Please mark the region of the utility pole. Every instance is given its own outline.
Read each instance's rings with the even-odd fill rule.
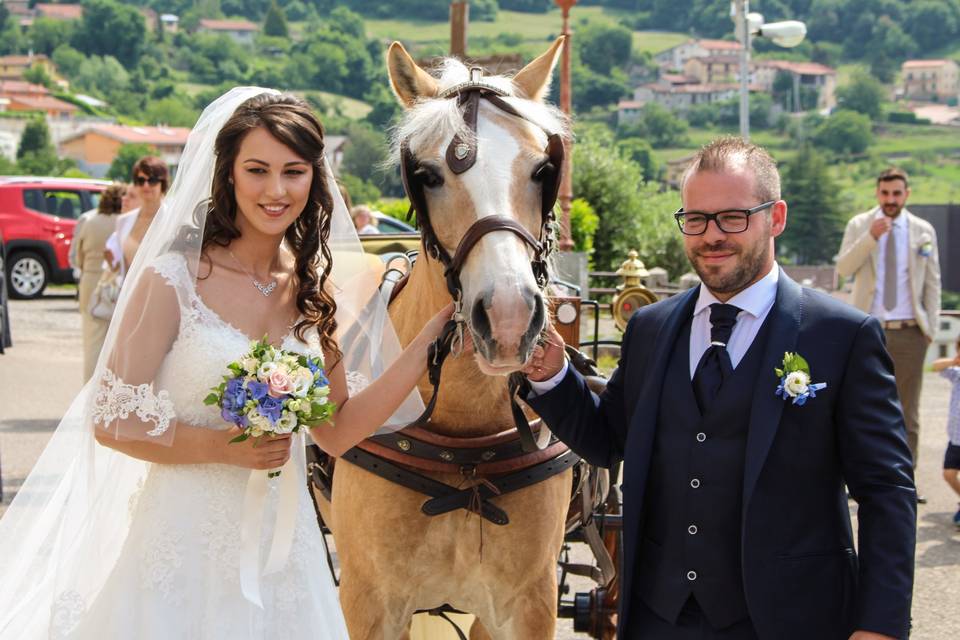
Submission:
[[[561,59],[560,82],[560,109],[569,116],[572,112],[571,67],[572,33],[570,29],[569,13],[572,7],[576,4],[577,0],[554,0],[562,12],[562,34],[565,38]],[[560,251],[572,251],[574,247],[571,232],[570,210],[573,196],[572,183],[572,141],[565,144],[564,164],[562,177],[558,197],[561,208],[561,235],[559,245]]]
[[[459,0],[450,3],[450,10],[451,32],[450,43],[450,55],[462,59],[466,59],[468,40],[469,6],[467,1]]]

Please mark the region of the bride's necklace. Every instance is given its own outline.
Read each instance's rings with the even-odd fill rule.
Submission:
[[[277,281],[275,280],[265,284],[258,281],[254,275],[250,273],[233,253],[228,249],[229,254],[243,271],[251,280],[253,284],[265,297],[270,295],[277,288]]]

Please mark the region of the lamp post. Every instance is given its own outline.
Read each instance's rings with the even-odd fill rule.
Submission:
[[[745,140],[749,140],[749,78],[750,56],[753,36],[766,37],[779,46],[789,48],[799,45],[806,37],[806,24],[799,21],[784,21],[765,24],[762,14],[749,12],[749,0],[731,0],[731,15],[735,23],[736,38],[742,45],[740,55],[740,135]]]
[[[561,59],[560,80],[560,106],[562,111],[568,115],[572,114],[570,54],[572,45],[572,34],[569,23],[569,13],[572,7],[576,4],[578,0],[555,0],[555,4],[562,10],[562,29],[561,33],[565,38]],[[559,245],[560,251],[571,251],[574,247],[571,234],[570,213],[572,197],[572,141],[565,143],[564,163],[562,177],[558,197],[561,208],[561,235]]]

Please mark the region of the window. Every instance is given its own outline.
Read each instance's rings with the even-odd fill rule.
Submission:
[[[23,194],[24,207],[37,212],[68,219],[76,219],[85,210],[81,193],[76,191],[49,189],[24,189]]]

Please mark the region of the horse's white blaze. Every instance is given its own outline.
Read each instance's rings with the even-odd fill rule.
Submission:
[[[496,351],[488,353],[491,365],[515,367],[530,354],[520,352],[522,339],[528,330],[534,312],[532,296],[538,288],[531,269],[532,252],[523,241],[507,230],[486,234],[473,249],[461,273],[461,280],[464,290],[464,311],[468,317],[476,302],[490,294],[491,282],[493,288],[487,311],[491,329],[490,338],[496,342]],[[496,215],[510,217],[525,225],[536,238],[539,234],[540,212],[516,211],[516,204],[511,196],[515,181],[527,181],[530,177],[513,175],[514,163],[523,151],[516,136],[496,122],[482,117],[489,106],[483,104],[478,125],[478,155],[476,165],[461,176],[462,183],[473,204],[476,219]],[[537,139],[546,147],[546,135],[536,130]]]

